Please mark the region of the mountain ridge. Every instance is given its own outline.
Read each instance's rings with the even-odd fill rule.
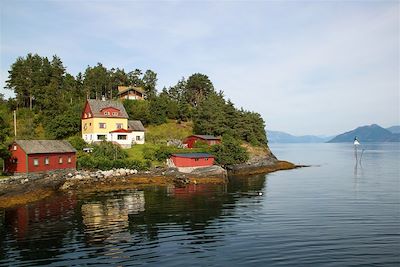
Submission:
[[[330,143],[353,142],[356,136],[360,142],[400,142],[400,133],[393,133],[389,130],[382,127],[376,124],[372,124],[358,127],[352,130],[338,135],[332,139],[327,142]]]

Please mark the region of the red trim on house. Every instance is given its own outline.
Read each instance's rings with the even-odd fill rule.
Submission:
[[[122,129],[118,129],[110,132],[111,133],[130,133],[133,131],[131,130]]]
[[[86,101],[84,109],[81,116],[81,119],[86,119],[93,118],[93,112],[92,112],[89,104],[88,101]],[[85,118],[85,114],[90,114],[90,116],[86,116]]]

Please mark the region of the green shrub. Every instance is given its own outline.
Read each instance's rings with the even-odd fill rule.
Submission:
[[[66,140],[78,151],[82,151],[84,149],[82,148],[88,147],[88,145],[84,140],[84,139],[79,136],[74,136],[70,137]]]

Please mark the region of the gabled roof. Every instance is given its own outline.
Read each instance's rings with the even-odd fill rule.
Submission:
[[[111,117],[128,118],[128,115],[122,103],[118,101],[108,100],[100,100],[88,99],[87,102],[88,103],[93,114],[93,117],[108,117],[110,116],[106,116],[100,111],[106,108],[112,108],[117,109],[120,111],[121,115],[117,116],[113,116]]]
[[[119,91],[117,95],[120,95],[127,92],[133,90],[131,91],[136,91],[142,94],[144,94],[144,89],[143,89],[140,87],[135,87],[131,86],[126,88],[120,90],[120,89],[119,87]]]
[[[172,154],[172,156],[187,158],[214,158],[214,156],[210,154],[206,153],[178,153],[176,154]]]
[[[201,139],[208,140],[218,140],[222,139],[220,137],[216,137],[212,135],[192,135],[188,137],[197,137]]]
[[[128,123],[128,129],[134,131],[145,131],[145,129],[141,121],[139,120],[129,120]]]
[[[76,152],[76,151],[68,141],[60,140],[15,140],[15,143],[19,145],[25,152],[27,154],[33,154],[54,153],[67,153]]]

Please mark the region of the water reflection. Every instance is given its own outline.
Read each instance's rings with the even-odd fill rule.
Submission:
[[[134,191],[132,192],[124,192],[124,194],[115,198],[115,194],[111,196],[114,198],[106,198],[100,201],[96,200],[95,201],[82,204],[81,211],[83,222],[85,226],[86,242],[91,243],[102,242],[109,237],[127,228],[128,224],[128,214],[137,214],[145,209],[145,199],[143,191]]]
[[[5,210],[0,213],[0,263],[18,265],[26,263],[48,264],[54,262],[69,260],[76,259],[77,265],[84,259],[95,259],[99,257],[105,257],[110,261],[120,262],[126,260],[127,253],[139,257],[157,257],[158,251],[153,255],[147,250],[163,247],[165,243],[176,242],[173,240],[180,240],[179,246],[185,250],[208,250],[218,247],[230,230],[221,231],[216,220],[233,215],[237,201],[260,196],[254,193],[264,190],[266,178],[262,175],[243,178],[238,177],[230,181],[228,185],[200,184],[187,186],[183,188],[167,187],[149,187],[144,190],[129,190],[110,192],[99,192],[83,195],[63,194],[33,204]]]

